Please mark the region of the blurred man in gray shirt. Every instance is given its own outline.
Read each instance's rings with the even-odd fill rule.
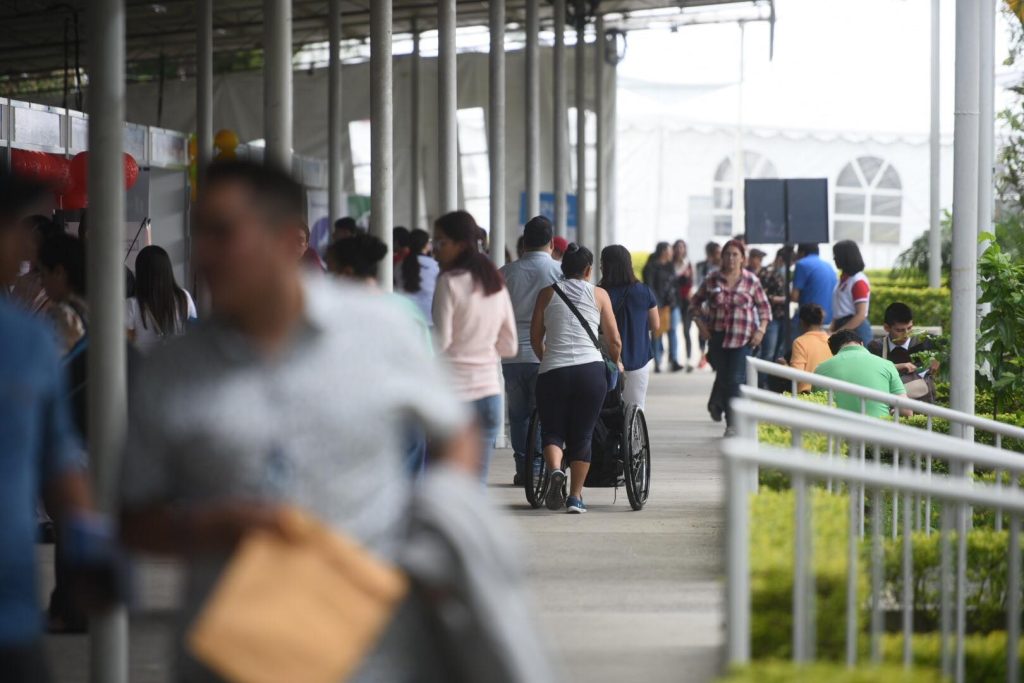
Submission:
[[[540,290],[558,281],[562,276],[560,264],[552,258],[553,227],[551,221],[542,215],[533,218],[525,225],[523,238],[525,251],[520,259],[503,267],[501,271],[514,308],[520,352],[514,357],[503,361],[503,371],[507,398],[512,444],[516,461],[515,485],[519,485],[522,480],[529,421],[535,406],[535,388],[539,362],[530,345],[530,328],[535,305]]]

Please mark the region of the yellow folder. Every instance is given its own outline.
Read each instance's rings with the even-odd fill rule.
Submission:
[[[237,683],[338,683],[353,674],[379,638],[409,586],[404,575],[354,542],[298,511],[287,512],[288,539],[264,532],[250,534],[241,544],[188,636],[188,645],[196,658],[228,680]]]

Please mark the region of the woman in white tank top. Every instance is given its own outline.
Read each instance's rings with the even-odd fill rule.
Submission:
[[[582,499],[582,488],[590,467],[592,434],[608,389],[602,355],[581,321],[562,297],[571,302],[592,332],[605,338],[608,354],[622,369],[621,356],[622,345],[609,295],[589,282],[594,255],[586,248],[571,243],[563,256],[562,268],[565,279],[540,291],[534,312],[531,327],[531,345],[540,361],[536,390],[545,460],[551,473],[546,486],[545,500],[548,508],[555,511],[564,508],[572,514],[587,511]],[[562,468],[563,459],[570,463],[571,485],[568,499],[562,493],[566,475]]]

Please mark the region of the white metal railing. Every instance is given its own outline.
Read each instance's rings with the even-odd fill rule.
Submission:
[[[993,435],[996,447],[1000,447],[1003,438],[1024,439],[1024,428],[912,399],[905,396],[889,394],[850,383],[799,370],[783,365],[751,357],[747,359],[747,386],[757,387],[760,374],[782,378],[791,382],[793,395],[797,395],[797,384],[806,383],[828,392],[830,404],[834,404],[835,393],[849,394],[859,399],[862,413],[866,412],[866,402],[871,401],[883,403],[895,409],[907,409],[930,418],[927,428],[930,432],[932,428],[931,419],[938,418],[950,421],[952,435],[961,436],[955,432],[954,426],[974,428]]]
[[[925,430],[932,432],[935,418],[947,420],[950,425],[950,435],[973,440],[975,430],[991,434],[995,448],[1002,449],[1003,439],[1008,438],[1024,440],[1024,428],[935,405],[901,396],[893,395],[846,382],[794,369],[784,365],[754,358],[748,358],[747,373],[747,386],[757,387],[760,374],[786,379],[791,383],[792,393],[796,395],[799,382],[827,392],[829,405],[834,405],[837,392],[852,395],[859,400],[861,413],[866,414],[868,401],[880,402],[890,407],[893,421],[898,420],[899,409],[906,409],[927,418]],[[996,519],[996,530],[1002,530],[1002,518],[1000,514]],[[1003,473],[997,469],[996,476],[998,482]]]
[[[1024,468],[1024,457],[1018,464],[994,448],[834,411],[829,415],[739,399],[731,404],[742,437],[722,442],[727,464],[727,611],[728,653],[730,663],[745,663],[750,657],[749,481],[759,466],[773,467],[791,474],[795,500],[793,624],[793,655],[796,662],[814,659],[815,645],[810,504],[808,500],[809,479],[845,484],[850,495],[847,553],[846,660],[851,667],[857,662],[858,614],[857,578],[860,535],[857,531],[861,515],[858,491],[873,491],[870,567],[870,659],[879,662],[882,625],[882,494],[887,490],[904,499],[901,573],[903,588],[901,599],[904,665],[909,666],[912,658],[913,608],[911,498],[925,496],[943,501],[940,529],[940,612],[942,672],[964,681],[966,551],[969,505],[1005,510],[1009,515],[1009,572],[1007,593],[1008,681],[1017,682],[1020,598],[1020,516],[1024,509],[1024,494],[1016,488],[1016,478]],[[766,448],[751,437],[751,427],[759,421],[785,423],[796,429],[829,433],[894,449],[928,449],[954,463],[993,466],[1000,464],[1012,473],[1013,488],[977,484],[963,477],[934,475],[911,468],[809,454],[801,449]],[[958,532],[954,591],[951,537],[954,516]]]
[[[878,426],[880,420],[848,411],[838,412],[836,408],[801,400],[748,386],[741,388],[741,397],[778,409],[761,421],[789,428],[792,434],[791,446],[800,448],[805,431],[827,435],[827,458],[835,457],[841,449],[843,438],[848,446],[848,456],[865,462],[870,440],[864,438],[862,427]],[[948,461],[952,473],[970,475],[975,464],[1003,473],[1024,466],[1024,453],[980,444],[975,452],[986,454],[982,461],[963,457],[963,443],[961,439],[897,423],[884,423],[890,436],[898,436],[904,444],[892,450],[894,466],[899,468],[904,457],[909,468],[930,473],[935,458]],[[915,496],[913,502],[913,528],[931,534],[931,498]],[[897,537],[898,525],[899,496],[892,496],[892,538]],[[759,439],[756,423],[740,423],[741,434],[750,438]],[[860,534],[864,533],[864,502],[861,498]],[[997,511],[995,519],[997,531],[1002,529],[1002,513]],[[874,443],[874,458],[878,461],[880,446]]]

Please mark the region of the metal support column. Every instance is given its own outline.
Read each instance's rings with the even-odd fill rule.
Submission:
[[[343,216],[342,200],[343,190],[342,141],[343,122],[342,103],[342,68],[340,56],[340,43],[342,35],[341,10],[341,0],[329,0],[328,7],[329,58],[328,89],[328,216],[331,229],[336,221]]]
[[[421,65],[421,44],[419,29],[414,19],[412,27],[412,36],[413,44],[411,56],[410,85],[410,189],[409,229],[414,229],[420,225],[420,208],[422,203],[420,177],[421,166],[420,157],[420,87]]]
[[[980,8],[979,99],[979,148],[978,155],[979,165],[978,226],[979,232],[993,232],[994,186],[994,166],[995,144],[994,130],[995,112],[995,49],[996,0],[981,0],[979,4]],[[978,242],[979,256],[988,245]]]
[[[606,157],[606,166],[608,173],[605,179],[604,228],[604,238],[608,244],[617,243],[617,96],[617,76],[618,56],[613,62],[607,65],[611,75],[608,79],[609,92],[606,101],[606,108],[602,118],[605,130],[604,137],[604,153]]]
[[[290,172],[292,168],[292,136],[293,132],[292,117],[292,70],[291,65],[292,49],[292,13],[290,0],[264,0],[264,116],[265,138],[265,162],[275,164]]]
[[[979,32],[980,6],[976,0],[956,0],[956,36],[953,201],[952,298],[950,406],[953,410],[974,413],[976,336],[979,139],[979,65],[980,49]],[[973,429],[966,426],[954,426],[954,435],[973,441]]]
[[[90,232],[87,254],[88,301],[90,312],[90,342],[87,360],[90,381],[87,386],[90,467],[99,509],[108,514],[116,514],[115,496],[127,419],[126,356],[124,337],[124,247],[122,230],[125,212],[124,161],[125,63],[125,9],[123,0],[95,0],[90,6],[89,41],[89,174],[90,221],[96,228]],[[128,683],[128,622],[125,606],[116,606],[90,621],[90,680],[94,683]]]
[[[942,241],[941,226],[940,185],[941,181],[940,114],[940,89],[941,85],[940,54],[941,35],[940,30],[941,0],[932,0],[931,7],[930,127],[929,146],[930,176],[929,219],[929,287],[936,288],[941,286],[941,245]]]
[[[540,214],[540,134],[539,43],[539,25],[538,0],[526,0],[525,45],[525,162],[526,172],[525,187],[527,214],[528,219]]]
[[[554,24],[553,75],[554,92],[553,97],[553,180],[555,215],[555,235],[567,237],[567,209],[566,182],[568,157],[566,92],[565,75],[565,52],[566,0],[553,0]]]
[[[489,120],[488,133],[490,196],[490,256],[496,266],[501,267],[505,262],[506,227],[506,75],[505,30],[505,3],[501,0],[490,0],[489,11],[490,52],[489,57]]]
[[[595,201],[593,227],[595,262],[595,278],[599,281],[601,277],[600,264],[600,255],[606,243],[604,220],[606,210],[605,203],[605,140],[606,130],[604,109],[604,16],[598,15],[595,20],[594,65],[594,109],[596,122],[595,167]]]
[[[393,127],[392,0],[375,0],[371,3],[370,16],[370,70],[371,90],[370,94],[371,128],[371,213],[370,220],[372,232],[387,245],[390,253],[393,247]],[[393,264],[391,258],[385,258],[381,263],[379,274],[379,285],[385,291],[393,291]]]
[[[197,145],[197,169],[201,175],[212,159],[213,141],[214,136],[213,125],[213,0],[198,0],[196,5],[197,17],[196,115]]]
[[[438,91],[439,187],[439,209],[441,214],[456,210],[458,206],[458,162],[457,121],[456,0],[438,0]]]
[[[593,249],[595,245],[590,223],[587,219],[586,188],[587,169],[586,118],[586,44],[585,36],[586,16],[586,0],[575,0],[576,30],[576,45],[574,50],[576,122],[576,155],[577,239],[579,243]]]

